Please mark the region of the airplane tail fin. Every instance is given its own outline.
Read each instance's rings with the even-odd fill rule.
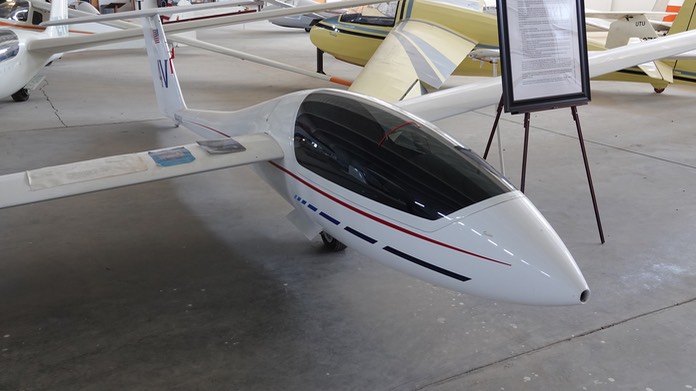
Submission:
[[[56,20],[63,20],[68,18],[68,0],[55,0],[51,3],[50,16],[49,20],[53,21]],[[50,37],[61,37],[68,36],[68,25],[61,25],[57,26],[51,26],[46,29],[46,34]]]
[[[682,5],[667,35],[675,34],[681,32],[694,29],[696,28],[696,0],[685,0]]]
[[[160,111],[168,117],[175,121],[175,123],[180,124],[181,120],[178,113],[186,107],[177,77],[174,69],[173,60],[166,38],[159,15],[142,17],[142,27],[156,95]]]

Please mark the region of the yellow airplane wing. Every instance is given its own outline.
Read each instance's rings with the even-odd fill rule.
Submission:
[[[393,102],[422,95],[425,85],[438,89],[475,46],[476,42],[451,30],[430,22],[415,20],[408,20],[395,27],[380,45],[351,86],[350,90]]]

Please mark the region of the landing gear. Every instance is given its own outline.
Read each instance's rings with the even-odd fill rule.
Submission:
[[[333,252],[337,252],[345,250],[347,246],[330,235],[323,231],[320,234],[320,235],[325,248]]]
[[[23,88],[11,95],[12,99],[16,102],[23,102],[28,100],[30,95],[29,90],[25,89],[27,88]]]
[[[665,88],[654,88],[654,92],[658,94],[659,94],[665,91]]]
[[[323,56],[324,52],[321,49],[317,48],[316,53],[316,61],[317,67],[316,72],[321,74],[325,74],[324,70],[323,69]]]
[[[315,19],[308,25],[310,26],[303,29],[308,33],[312,30],[310,29],[319,22],[322,20],[320,19]]]

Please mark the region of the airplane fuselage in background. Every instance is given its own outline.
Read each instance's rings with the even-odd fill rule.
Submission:
[[[384,39],[389,33],[394,25],[405,19],[417,19],[436,23],[474,40],[478,43],[476,49],[497,49],[498,45],[496,16],[443,2],[433,2],[425,0],[399,1],[395,9],[395,16],[378,17],[374,16],[359,17],[360,14],[350,13],[326,19],[316,24],[310,33],[310,39],[316,47],[340,60],[359,66],[364,66]],[[455,70],[455,75],[469,75],[490,76],[494,73],[491,64],[466,59]]]
[[[0,28],[0,78],[4,79],[0,85],[0,97],[9,96],[14,94],[25,87],[40,70],[53,59],[54,54],[35,54],[29,55],[26,50],[26,44],[31,41],[44,37],[45,35],[41,32],[24,29],[4,29]]]
[[[394,16],[375,17],[352,13],[326,19],[316,24],[310,32],[310,38],[316,47],[340,60],[359,66],[364,66],[393,27],[401,21],[408,19],[420,20],[441,25],[478,43],[473,51],[498,50],[498,36],[496,15],[463,7],[454,3],[425,0],[401,0],[396,4]],[[477,60],[467,57],[454,71],[453,75],[476,76],[491,76],[500,74],[499,67],[495,72],[492,63]],[[669,84],[662,80],[657,80],[649,77],[638,68],[631,68],[602,76],[598,79],[643,82],[651,83],[655,89],[663,89]],[[679,64],[674,70],[674,80],[681,82],[696,82],[696,61],[679,60]],[[605,48],[598,42],[588,41],[588,50],[604,50]]]

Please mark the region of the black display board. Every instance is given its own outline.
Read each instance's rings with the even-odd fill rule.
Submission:
[[[506,112],[521,113],[586,104],[590,99],[590,90],[583,0],[498,0],[497,7],[504,103]]]

